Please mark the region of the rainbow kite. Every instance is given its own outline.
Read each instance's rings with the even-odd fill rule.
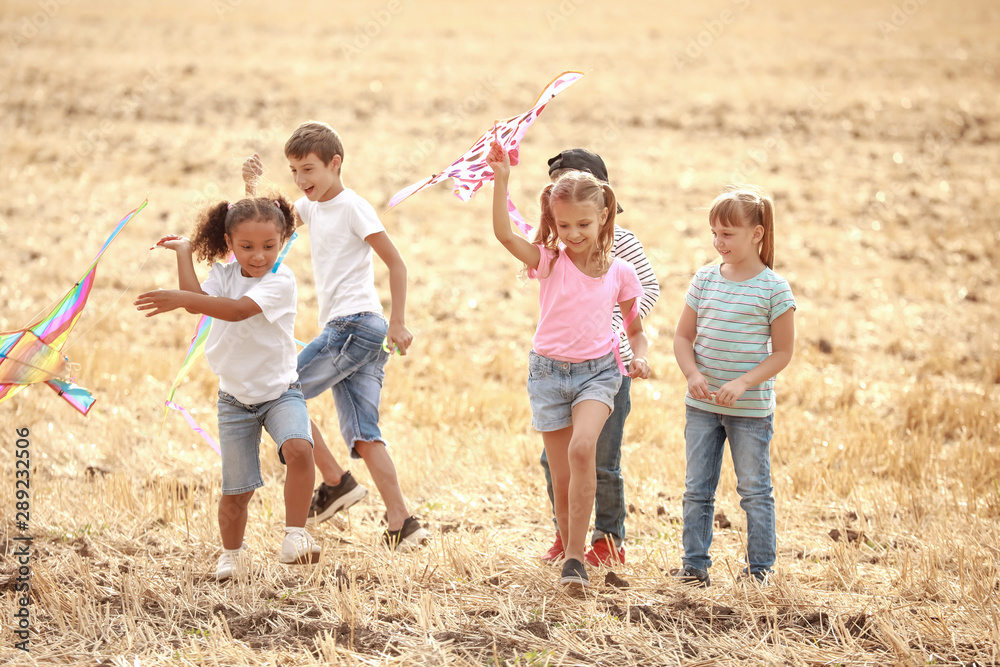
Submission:
[[[147,206],[145,202],[122,218],[100,249],[87,271],[56,305],[52,307],[35,322],[18,331],[0,333],[0,404],[32,383],[44,382],[81,413],[86,416],[96,399],[86,390],[72,383],[65,375],[68,363],[62,352],[68,336],[82,313],[94,283],[98,263],[105,250],[134,215]]]
[[[411,195],[429,186],[451,178],[454,185],[454,195],[467,202],[485,183],[493,181],[493,172],[486,161],[491,141],[496,141],[510,156],[511,165],[516,165],[519,159],[518,154],[520,142],[527,130],[551,99],[585,75],[581,72],[569,71],[558,75],[543,91],[529,110],[517,116],[494,123],[493,127],[483,133],[468,151],[442,171],[399,191],[390,199],[389,209],[395,206]],[[518,212],[508,195],[508,210],[513,221],[526,235],[532,228]]]

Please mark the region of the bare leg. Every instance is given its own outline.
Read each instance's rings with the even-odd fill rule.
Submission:
[[[388,518],[388,529],[392,531],[401,529],[404,522],[410,515],[405,503],[398,481],[395,467],[383,441],[357,441],[355,445],[355,449],[364,461],[375,484],[385,504]]]
[[[231,550],[239,549],[242,545],[248,517],[247,506],[255,491],[250,491],[241,494],[231,495],[223,495],[220,501],[218,516],[220,531],[224,548]]]
[[[543,442],[551,476],[553,493],[553,507],[557,525],[567,558],[576,558],[582,561],[582,549],[579,555],[572,555],[567,548],[569,544],[569,502],[570,468],[568,458],[569,445],[573,432],[573,426],[561,430],[542,433]]]
[[[343,469],[336,460],[326,444],[321,431],[314,421],[311,420],[311,430],[314,443],[313,455],[316,467],[318,467],[324,482],[331,486],[335,486],[339,484],[344,473]],[[309,487],[311,490],[314,484],[310,484]]]
[[[290,439],[283,443],[280,450],[285,460],[286,466],[286,478],[284,488],[284,494],[286,517],[286,527],[305,527],[315,481],[315,469],[312,448],[309,442],[303,439]]]
[[[586,538],[593,509],[596,491],[596,441],[610,413],[608,406],[596,400],[586,400],[577,404],[573,409],[573,422],[572,433],[567,450],[567,457],[569,469],[568,507],[569,539],[565,542],[567,558],[576,558],[582,561],[586,545]]]

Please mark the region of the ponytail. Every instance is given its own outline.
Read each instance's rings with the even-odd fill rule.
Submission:
[[[762,261],[769,269],[773,269],[774,253],[774,235],[773,212],[773,202],[768,196],[762,196],[760,200],[759,210],[760,222],[764,230],[759,250],[760,257]]]
[[[192,242],[192,248],[200,261],[211,263],[225,258],[229,252],[225,237],[227,230],[227,221],[228,213],[232,206],[229,202],[221,201],[203,212],[199,218]]]

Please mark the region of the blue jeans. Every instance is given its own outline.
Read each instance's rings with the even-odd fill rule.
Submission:
[[[382,346],[388,330],[388,323],[380,313],[363,312],[330,320],[319,335],[299,352],[297,363],[299,378],[305,398],[311,399],[331,388],[337,411],[341,433],[349,449],[351,458],[361,458],[354,448],[357,442],[385,442],[378,425],[380,400],[385,365],[389,356]]]
[[[597,482],[595,502],[595,520],[591,543],[598,542],[606,536],[610,536],[619,547],[625,536],[625,520],[627,515],[624,497],[624,482],[620,464],[624,425],[631,409],[630,394],[631,377],[622,376],[621,385],[614,398],[614,408],[603,428],[596,443],[596,468]],[[554,508],[554,502],[551,475],[544,447],[539,461],[545,472],[547,491],[551,506]]]
[[[769,443],[773,435],[773,415],[761,418],[722,415],[687,406],[685,431],[686,449],[686,476],[683,500],[683,530],[684,564],[705,571],[713,564],[708,553],[713,538],[714,500],[720,476],[725,441],[728,439],[738,483],[737,490],[741,498],[740,504],[747,516],[747,563],[751,573],[770,571],[776,560],[776,528],[775,507],[770,470]]]
[[[263,427],[278,445],[279,460],[284,464],[281,446],[289,439],[303,439],[313,444],[306,404],[299,386],[295,384],[274,400],[247,406],[220,389],[218,393],[218,421],[222,459],[222,494],[227,495],[241,494],[263,486],[259,455]]]

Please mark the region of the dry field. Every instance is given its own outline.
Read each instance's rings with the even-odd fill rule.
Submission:
[[[67,352],[99,402],[86,419],[39,385],[0,406],[0,660],[13,664],[218,665],[682,665],[1000,664],[1000,238],[997,140],[1000,135],[1000,7],[988,0],[848,0],[832,3],[753,0],[503,3],[378,1],[271,3],[255,0],[183,0],[167,3],[8,0],[0,4],[0,331],[18,328],[78,278],[117,219],[148,197],[149,202],[104,257],[93,295]],[[196,321],[182,312],[146,320],[129,305],[139,291],[175,284],[173,257],[146,249],[165,232],[187,232],[201,204],[239,194],[241,156],[260,151],[272,185],[295,195],[280,148],[299,121],[328,120],[346,139],[345,181],[383,210],[394,191],[447,165],[495,119],[523,111],[552,76],[570,68],[589,73],[552,103],[526,136],[511,192],[530,219],[548,158],[566,146],[585,145],[603,154],[626,212],[620,221],[641,237],[661,281],[661,299],[648,321],[655,379],[635,383],[623,463],[630,506],[626,565],[592,573],[595,585],[584,598],[569,597],[555,585],[556,571],[535,559],[552,537],[524,382],[537,296],[489,231],[489,190],[463,204],[441,184],[382,216],[410,268],[408,324],[417,338],[409,356],[389,362],[382,419],[410,505],[432,530],[432,543],[414,554],[392,557],[379,546],[382,504],[374,492],[339,524],[323,524],[324,560],[316,567],[291,569],[276,563],[283,519],[281,467],[265,446],[266,487],[253,498],[248,534],[256,574],[251,581],[217,585],[219,458],[173,412],[159,435],[160,409]],[[769,589],[736,584],[744,526],[730,463],[719,488],[713,588],[689,591],[666,576],[680,561],[684,383],[670,352],[673,327],[694,269],[714,260],[704,207],[731,180],[756,182],[775,194],[777,270],[790,279],[798,300],[796,357],[780,378],[773,469],[779,517],[779,574]],[[287,257],[300,282],[299,339],[318,331],[307,235]],[[178,394],[206,428],[215,432],[215,379],[202,361]],[[29,531],[15,524],[15,429],[30,430],[31,486]],[[17,649],[20,606],[18,548],[30,550],[28,652]],[[309,411],[338,442],[332,399],[312,401]]]

